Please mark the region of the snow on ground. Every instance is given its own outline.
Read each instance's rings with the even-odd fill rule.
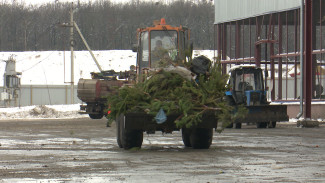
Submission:
[[[22,107],[4,108],[0,108],[0,120],[8,120],[27,119],[66,119],[79,118],[83,118],[88,117],[88,115],[82,114],[78,114],[79,108],[79,104],[75,104],[71,105],[50,105],[32,106]]]
[[[21,81],[21,85],[63,85],[67,82],[71,82],[71,56],[70,52],[56,51],[46,51],[42,52],[0,52],[0,60],[7,60],[11,55],[16,61],[16,72],[22,72]],[[112,50],[108,51],[94,51],[94,54],[103,70],[109,70],[113,69],[116,71],[120,71],[129,70],[130,65],[134,65],[136,62],[136,54],[129,50]],[[80,78],[90,78],[90,72],[100,72],[88,51],[76,51],[74,54],[74,82],[77,83]],[[3,75],[5,66],[5,62],[0,62],[0,75]],[[0,76],[0,84],[3,85],[3,78]]]
[[[3,77],[6,63],[4,61],[9,59],[12,56],[16,61],[16,72],[22,72],[21,79],[21,85],[63,85],[67,82],[70,82],[71,74],[71,64],[70,60],[71,54],[67,51],[39,51],[37,52],[0,52],[0,86],[3,86]],[[82,115],[78,114],[79,108],[79,104],[73,105],[56,105],[34,106],[7,108],[0,108],[0,120],[15,119],[58,119],[77,118],[88,117],[88,115]],[[111,70],[120,71],[129,70],[130,66],[136,64],[136,54],[130,50],[107,50],[105,51],[93,51],[95,56],[103,70]],[[80,78],[90,79],[90,72],[100,72],[88,51],[74,51],[74,82],[77,83]],[[193,57],[204,55],[212,60],[214,56],[214,50],[194,50]]]
[[[18,107],[4,108],[0,108],[0,121],[3,120],[18,120],[25,119],[23,120],[34,119],[64,119],[85,118],[89,118],[88,114],[80,114],[78,113],[80,108],[79,105],[81,104],[72,104],[70,105],[46,105],[34,106]],[[300,119],[292,118],[286,123],[297,123],[298,120],[302,120],[303,118]],[[317,121],[321,122],[325,122],[324,121],[323,119],[317,119]]]
[[[0,86],[3,86],[3,76],[6,64],[4,61],[8,59],[11,55],[16,61],[16,72],[22,72],[21,81],[21,85],[63,85],[67,82],[71,82],[71,54],[67,51],[40,51],[38,52],[0,52]],[[93,51],[95,56],[103,70],[109,70],[122,71],[129,70],[131,65],[136,65],[136,53],[129,50],[107,50],[105,51]],[[100,72],[88,51],[74,51],[74,83],[76,84],[80,78],[90,79],[90,72]],[[214,57],[214,50],[194,50],[193,57],[204,55],[211,59]]]

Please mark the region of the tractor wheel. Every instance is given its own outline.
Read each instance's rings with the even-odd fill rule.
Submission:
[[[242,123],[236,123],[235,126],[236,129],[241,129],[242,125]]]
[[[182,139],[185,146],[186,147],[192,147],[190,141],[190,137],[191,133],[190,129],[184,128],[182,128]]]
[[[126,116],[122,115],[118,118],[121,119],[117,121],[119,121],[120,135],[120,140],[121,144],[125,150],[127,150],[136,147],[141,148],[141,147],[143,140],[143,131],[141,130],[134,130],[126,129],[124,125],[125,125],[125,117]]]
[[[269,122],[268,124],[268,128],[276,128],[276,121],[272,121],[274,122]]]
[[[89,114],[89,117],[92,119],[102,119],[103,115],[104,114]]]
[[[213,132],[213,128],[196,128],[192,130],[190,137],[190,143],[194,149],[208,149],[212,143]]]
[[[121,129],[120,125],[121,127],[120,123],[122,123],[119,121],[123,120],[125,120],[120,118],[124,115],[122,115],[120,116],[115,120],[116,122],[116,132],[117,136],[116,134],[117,138],[117,143],[120,148],[124,148],[123,147],[121,140]]]
[[[256,124],[257,128],[266,128],[268,124],[268,122],[257,122]]]

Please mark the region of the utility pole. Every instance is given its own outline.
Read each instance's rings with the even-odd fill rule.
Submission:
[[[71,4],[70,15],[70,43],[71,59],[71,90],[70,88],[71,96],[71,104],[74,104],[74,47],[75,43],[74,38],[74,18],[73,13],[74,15],[73,3]]]
[[[70,22],[68,23],[59,24],[59,26],[66,27],[70,28],[70,42],[71,60],[71,83],[70,81],[71,87],[71,104],[74,104],[74,48],[75,44],[74,35],[74,29],[75,27],[82,40],[84,44],[90,53],[93,59],[101,73],[103,71],[97,60],[94,55],[87,42],[81,32],[78,26],[74,20],[74,14],[77,10],[78,9],[74,9],[73,4],[74,3],[72,3],[70,11]]]
[[[71,3],[70,12],[70,21],[71,22],[67,23],[58,24],[58,26],[63,27],[70,28],[70,35],[69,41],[70,45],[71,59],[71,82],[64,82],[66,83],[70,83],[70,103],[73,104],[74,104],[74,48],[75,44],[74,35],[74,14],[76,10],[74,7],[73,3]]]

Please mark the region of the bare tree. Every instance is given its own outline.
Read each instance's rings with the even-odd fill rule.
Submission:
[[[165,18],[168,24],[175,25],[181,25],[189,27],[192,33],[192,38],[196,49],[213,49],[213,43],[212,41],[214,12],[213,4],[209,1],[202,1],[194,3],[188,0],[168,1],[168,3],[145,2],[135,1],[123,4],[119,4],[113,3],[108,0],[100,0],[93,2],[74,4],[78,10],[75,15],[75,21],[76,21],[92,49],[98,50],[117,49],[130,49],[131,45],[135,40],[136,34],[136,29],[140,27],[152,26],[154,20]],[[27,6],[17,3],[9,5],[4,3],[0,4],[0,51],[48,50],[63,50],[69,46],[69,33],[67,29],[61,28],[58,25],[65,22],[69,22],[69,13],[70,3],[62,3],[58,1],[55,3],[49,3],[39,7]],[[82,50],[86,49],[83,45],[81,39],[77,35],[75,36],[76,44],[75,50]]]

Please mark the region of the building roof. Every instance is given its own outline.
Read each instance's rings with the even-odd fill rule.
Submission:
[[[254,17],[266,14],[285,11],[300,8],[301,4],[301,0],[214,0],[215,10],[215,24],[219,24],[222,23],[245,19],[250,17]]]

